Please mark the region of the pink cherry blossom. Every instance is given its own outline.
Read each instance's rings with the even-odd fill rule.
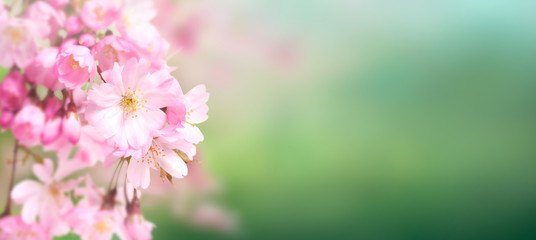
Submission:
[[[81,240],[92,240],[111,239],[114,234],[117,234],[120,239],[126,239],[124,229],[122,225],[124,217],[112,210],[99,210],[98,208],[90,207],[74,207],[68,214],[66,218],[73,230],[73,232],[80,236]]]
[[[56,57],[58,53],[58,48],[54,47],[50,47],[42,50],[30,63],[25,69],[25,76],[31,83],[36,84],[40,84],[46,87],[51,90],[61,90],[64,86],[58,81],[57,72],[55,66],[56,61]]]
[[[134,158],[130,161],[127,172],[127,178],[134,188],[135,187],[147,188],[150,183],[150,169],[161,170],[161,169],[176,178],[182,178],[187,175],[188,171],[186,164],[180,156],[173,150],[179,147],[175,144],[181,139],[177,137],[178,133],[171,131],[161,131],[154,139],[147,153],[142,158]]]
[[[19,18],[12,18],[5,21],[0,21],[0,34],[2,34],[0,41],[0,66],[9,68],[15,65],[23,69],[33,58],[39,52],[37,39],[44,37],[47,33],[47,29],[43,22],[41,22],[29,19]]]
[[[159,74],[149,74],[149,64],[144,60],[129,59],[123,68],[115,63],[113,69],[103,72],[102,75],[106,83],[95,85],[89,92],[89,103],[86,110],[86,118],[118,151],[122,152],[125,157],[135,153],[137,157],[143,156],[143,149],[149,149],[152,140],[151,133],[163,127],[166,120],[166,114],[160,109],[169,105],[176,96],[168,92],[167,88],[171,85],[172,79],[158,78]]]
[[[0,218],[0,239],[13,240],[17,239],[34,240],[50,239],[51,238],[45,229],[38,223],[33,223],[29,224],[24,222],[20,216],[9,216]]]
[[[153,38],[148,42],[147,41],[146,46],[138,45],[138,51],[140,56],[148,60],[151,64],[151,71],[153,72],[167,67],[164,58],[169,50],[170,44],[162,38],[158,36]]]
[[[87,26],[93,30],[98,31],[106,29],[108,26],[114,22],[118,15],[118,10],[114,6],[110,4],[112,1],[96,0],[92,0],[85,2],[81,12],[81,17],[84,22]]]
[[[127,239],[123,223],[126,216],[126,211],[124,208],[110,207],[103,207],[107,197],[110,192],[106,195],[103,189],[96,186],[87,174],[84,179],[85,183],[85,187],[80,187],[75,190],[75,195],[82,197],[77,206],[71,209],[65,214],[65,219],[72,228],[74,233],[78,234],[83,239],[93,239],[97,240],[102,239],[110,239],[115,232],[121,239]],[[124,200],[121,198],[114,198],[107,200],[118,201],[119,204],[124,204]]]
[[[159,37],[159,34],[156,28],[150,22],[156,15],[156,11],[153,6],[153,1],[149,0],[133,0],[129,1],[125,1],[121,11],[121,15],[118,19],[117,23],[117,27],[122,36],[132,40],[142,48],[148,48],[153,39]]]
[[[98,42],[92,50],[92,53],[99,62],[99,67],[104,71],[111,69],[114,65],[115,61],[120,65],[124,65],[128,59],[133,58],[139,59],[138,49],[133,43],[123,38],[114,35],[110,35],[103,38]]]
[[[24,79],[22,75],[17,71],[13,71],[5,76],[4,80],[0,84],[0,106],[4,109],[8,109],[13,110],[18,109],[21,107],[24,100],[27,95],[27,90],[24,83]]]
[[[205,121],[208,117],[207,113],[208,111],[208,107],[206,103],[209,99],[209,95],[206,91],[205,85],[198,85],[192,89],[181,98],[185,106],[186,110],[186,115],[185,120],[183,124],[183,128],[177,128],[178,131],[184,133],[185,139],[186,140],[194,144],[198,143],[204,139],[203,135],[199,129],[196,125]]]
[[[16,115],[12,123],[12,130],[14,135],[19,141],[22,145],[31,146],[38,144],[40,139],[41,135],[45,122],[45,116],[42,109],[32,104],[28,104],[23,107]]]
[[[88,48],[83,46],[78,46],[76,45],[63,50],[59,54],[57,58],[57,63],[56,67],[58,72],[59,82],[63,83],[67,89],[75,89],[79,88],[83,85],[89,80],[90,82],[94,78],[96,73],[96,69],[95,62]]]
[[[47,37],[51,39],[55,38],[59,30],[63,25],[65,21],[65,15],[63,11],[58,11],[51,6],[47,3],[43,1],[37,1],[30,5],[26,11],[26,16],[30,19],[37,21],[42,21],[40,22],[46,23],[45,28],[43,31],[46,32]]]
[[[156,15],[152,0],[88,0],[82,1],[47,0],[43,1],[15,1],[7,6],[0,0],[0,66],[9,72],[0,81],[0,124],[2,131],[9,130],[16,138],[14,156],[10,160],[14,178],[8,186],[6,209],[0,219],[0,239],[52,239],[70,232],[82,239],[110,239],[115,235],[121,239],[150,240],[154,224],[145,219],[141,211],[139,189],[147,189],[151,182],[151,171],[155,170],[152,177],[171,180],[184,178],[190,172],[187,163],[198,160],[196,146],[204,137],[197,125],[207,119],[209,95],[203,84],[184,94],[178,81],[170,73],[178,68],[167,64],[169,45],[152,23]],[[20,179],[24,174],[18,173],[21,160],[34,171],[32,177]],[[99,170],[113,165],[115,169],[105,188],[100,187],[108,174]],[[169,184],[157,180],[152,189],[169,189]],[[98,169],[80,177],[79,171],[90,167]],[[196,220],[207,226],[212,224],[210,218],[202,217]],[[196,40],[187,30],[185,36],[188,45]]]
[[[154,224],[148,221],[140,214],[133,214],[127,218],[125,223],[126,233],[131,240],[148,240],[152,239],[151,232],[154,227]]]
[[[58,176],[58,174],[53,174],[53,162],[49,159],[45,159],[43,164],[37,164],[33,166],[33,171],[36,176],[41,182],[30,180],[25,180],[16,185],[10,195],[15,202],[23,205],[22,214],[22,220],[26,223],[30,224],[35,222],[38,215],[40,220],[48,228],[53,230],[52,234],[58,236],[65,234],[70,230],[64,221],[62,221],[60,215],[65,213],[72,205],[69,197],[63,194],[75,188],[79,181],[74,180],[62,182],[60,181],[63,176]]]

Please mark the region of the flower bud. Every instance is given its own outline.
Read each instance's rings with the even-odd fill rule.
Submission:
[[[1,126],[4,130],[10,127],[14,116],[12,111],[8,110],[3,110],[0,116],[0,128]]]
[[[76,16],[71,16],[69,17],[68,17],[65,23],[65,27],[68,35],[72,35],[77,33],[82,29],[82,25],[78,17]]]
[[[62,118],[60,117],[53,117],[45,122],[41,136],[41,140],[44,145],[47,145],[57,140],[59,137],[61,133],[62,129]]]
[[[95,45],[96,39],[95,35],[90,33],[85,33],[80,36],[79,41],[78,43],[83,46],[87,47],[91,47]]]
[[[20,108],[27,94],[27,90],[25,86],[23,76],[17,71],[13,71],[6,75],[4,81],[0,85],[0,104],[3,109],[16,110]]]
[[[81,124],[79,120],[78,115],[74,112],[69,111],[66,117],[63,121],[63,133],[72,144],[76,144],[79,141],[81,133]]]
[[[16,115],[13,121],[12,126],[12,130],[15,137],[22,144],[26,146],[32,146],[39,143],[40,138],[43,128],[45,121],[45,115],[41,109],[34,105],[28,104],[21,109]]]

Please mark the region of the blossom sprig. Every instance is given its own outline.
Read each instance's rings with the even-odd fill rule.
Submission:
[[[170,46],[160,35],[157,28],[150,23],[156,12],[150,0],[127,0],[107,1],[103,0],[71,1],[62,0],[34,1],[23,0],[22,10],[15,12],[13,6],[5,6],[0,0],[0,66],[10,70],[0,85],[0,127],[13,133],[16,142],[12,161],[13,167],[6,209],[0,220],[0,239],[11,239],[24,236],[30,239],[46,239],[72,232],[84,239],[110,239],[114,234],[123,239],[150,239],[153,224],[144,219],[140,210],[140,191],[149,187],[151,170],[165,181],[182,178],[188,175],[188,163],[195,160],[197,144],[205,139],[197,125],[205,121],[207,117],[209,95],[202,84],[184,94],[178,81],[170,73],[165,57]],[[107,190],[97,187],[89,175],[73,178],[73,173],[95,166],[100,161],[104,167],[117,165]],[[32,169],[38,181],[24,180],[13,186],[13,178],[19,150],[34,159]],[[44,150],[54,152],[57,160],[42,157],[30,148],[41,145]],[[20,216],[11,215],[11,200],[23,208]],[[123,184],[118,184],[120,176],[124,176]]]

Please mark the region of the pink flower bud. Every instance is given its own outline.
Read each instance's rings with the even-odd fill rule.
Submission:
[[[69,17],[68,17],[65,23],[65,27],[68,35],[72,35],[77,33],[82,29],[82,25],[78,17],[76,16],[71,16]]]
[[[19,140],[21,144],[28,146],[32,146],[39,143],[40,138],[43,128],[45,121],[45,116],[42,110],[36,106],[31,104],[28,104],[21,109],[16,115],[13,121],[12,126],[12,130],[15,137]]]
[[[63,122],[63,133],[72,144],[76,144],[79,141],[81,133],[81,124],[79,120],[78,115],[74,112],[68,112],[66,117]]]
[[[84,33],[86,34],[82,34],[79,39],[79,44],[83,46],[89,47],[93,47],[91,46],[95,45],[96,39],[95,35],[90,33]]]
[[[3,110],[0,116],[0,127],[3,127],[1,128],[6,129],[10,127],[14,116],[12,111],[8,110]]]
[[[85,84],[88,80],[92,81],[96,73],[96,69],[95,62],[88,48],[83,46],[74,46],[63,50],[57,57],[57,63],[56,67],[58,73],[59,81],[64,84],[66,88],[71,90],[79,88]]]
[[[61,133],[62,129],[62,118],[60,117],[55,117],[45,122],[41,136],[42,144],[47,145],[57,140],[59,137]]]
[[[55,116],[62,106],[60,101],[58,98],[54,97],[50,97],[45,100],[45,111],[44,109],[46,119],[50,119],[54,116]]]
[[[15,110],[20,108],[27,94],[27,90],[25,86],[23,77],[18,71],[13,71],[6,75],[4,81],[0,85],[0,103],[2,108],[6,109]]]

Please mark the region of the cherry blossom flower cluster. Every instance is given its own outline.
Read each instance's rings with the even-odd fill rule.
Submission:
[[[93,0],[79,1],[57,0],[22,0],[6,6],[0,0],[0,66],[10,70],[0,84],[0,125],[3,130],[10,130],[16,139],[7,205],[0,220],[0,239],[49,239],[71,233],[86,239],[111,239],[114,234],[121,239],[150,239],[153,224],[143,218],[140,208],[140,193],[150,186],[150,174],[157,174],[167,183],[188,175],[188,164],[196,157],[196,145],[205,139],[197,125],[207,120],[209,94],[202,84],[184,94],[179,83],[170,73],[175,69],[167,65],[165,58],[170,47],[151,23],[156,14],[151,0]],[[96,186],[91,177],[82,170],[94,167],[108,167],[115,166],[115,171],[106,189]],[[22,156],[24,160],[31,157],[33,174],[37,180],[26,179],[13,184],[17,158]],[[51,158],[44,158],[35,151],[36,145],[55,155]],[[11,214],[11,202],[22,207],[21,214]]]

